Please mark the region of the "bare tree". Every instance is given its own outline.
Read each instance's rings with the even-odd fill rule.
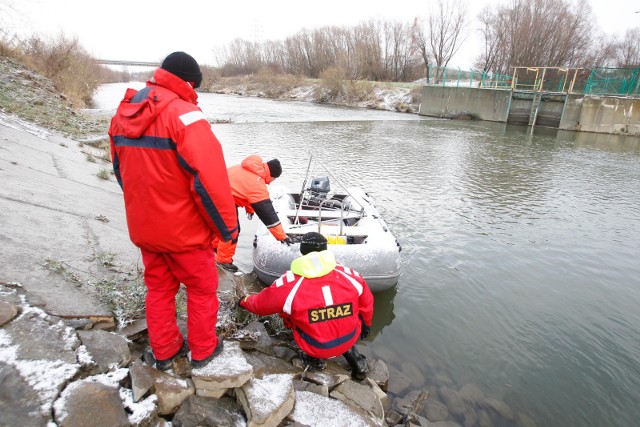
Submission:
[[[226,56],[226,60],[223,61],[223,74],[227,75],[242,74],[251,74],[257,72],[264,64],[261,51],[259,44],[240,39],[235,39],[230,44],[228,49],[222,51],[221,54]]]
[[[451,59],[458,51],[466,37],[466,30],[467,16],[466,3],[462,0],[438,0],[435,9],[430,11],[427,34],[432,56],[437,67],[446,67]]]
[[[425,69],[425,77],[428,81],[430,77],[429,73],[430,71],[430,46],[428,36],[425,30],[427,28],[423,25],[421,26],[414,22],[413,30],[413,35],[414,49],[416,49],[421,59]]]
[[[411,60],[412,29],[409,24],[397,22],[383,23],[384,44],[384,48],[383,58],[385,66],[385,79],[395,81],[405,81],[409,79]]]
[[[485,50],[476,60],[476,64],[482,65],[483,69],[505,74],[514,66],[545,66],[558,67],[562,66],[575,67],[584,66],[593,55],[591,51],[594,31],[592,23],[592,12],[587,0],[578,0],[574,2],[567,0],[513,0],[508,4],[484,9],[479,16],[482,26],[481,30],[485,43]]]
[[[482,36],[484,42],[483,51],[476,59],[474,63],[475,67],[483,71],[487,71],[495,69],[497,64],[500,60],[499,56],[504,51],[506,40],[505,35],[502,31],[503,25],[499,22],[499,18],[493,14],[488,6],[485,6],[477,17],[481,26],[479,30]]]
[[[382,50],[381,23],[373,20],[359,25],[353,29],[354,50],[358,72],[357,78],[368,80],[382,80],[384,73],[383,69]]]
[[[614,67],[618,66],[617,61],[619,44],[619,40],[614,36],[599,33],[592,36],[592,40],[590,48],[583,58],[582,61],[583,67],[587,68],[598,67]]]
[[[254,73],[265,66],[270,70],[276,70],[291,74],[317,78],[327,69],[338,69],[347,79],[382,80],[410,80],[415,74],[415,60],[412,56],[413,36],[411,26],[403,23],[372,20],[360,24],[353,28],[329,26],[311,30],[303,30],[281,42],[252,43],[239,39],[233,40],[226,49],[219,49],[215,54],[217,63],[222,65],[222,75],[230,75]]]
[[[633,29],[627,30],[623,39],[616,45],[616,64],[618,67],[633,68],[640,66],[640,26]]]

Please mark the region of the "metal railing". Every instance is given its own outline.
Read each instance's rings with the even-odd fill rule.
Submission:
[[[433,85],[459,87],[471,87],[494,88],[510,89],[512,76],[483,71],[473,70],[468,71],[458,68],[430,66],[428,76],[426,80],[426,84]]]
[[[513,67],[513,74],[509,75],[473,70],[469,71],[450,67],[437,67],[431,66],[425,84],[435,86],[489,88],[537,92],[586,94],[599,94],[633,96],[640,96],[640,68],[606,68],[602,67],[591,69],[560,67]]]

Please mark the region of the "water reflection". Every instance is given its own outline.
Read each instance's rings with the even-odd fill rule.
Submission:
[[[397,287],[393,287],[386,290],[375,294],[374,311],[375,315],[371,327],[371,334],[368,341],[373,341],[378,334],[383,332],[385,327],[391,325],[394,318],[394,299],[397,293]]]

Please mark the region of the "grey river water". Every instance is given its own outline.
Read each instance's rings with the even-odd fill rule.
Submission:
[[[379,209],[403,247],[404,271],[396,288],[377,294],[372,338],[361,344],[364,353],[386,360],[396,387],[404,387],[399,378],[407,378],[405,390],[430,390],[429,400],[441,400],[442,391],[474,384],[481,393],[471,405],[481,421],[492,399],[504,402],[520,422],[494,419],[492,425],[523,425],[533,420],[537,426],[640,426],[640,138],[537,129],[532,137],[526,127],[476,121],[467,122],[430,119],[408,114],[362,110],[222,95],[200,94],[201,107],[210,120],[231,119],[233,123],[212,125],[223,146],[228,165],[254,153],[281,160],[284,171],[280,181],[299,187],[311,151],[342,180],[360,185],[373,195]],[[98,110],[113,110],[124,92],[121,85],[103,86],[95,101]],[[251,225],[246,222],[236,260],[245,269],[251,269]]]

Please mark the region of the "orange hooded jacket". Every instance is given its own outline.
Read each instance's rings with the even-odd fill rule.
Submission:
[[[209,247],[214,235],[225,241],[237,239],[238,232],[235,203],[232,197],[223,151],[208,122],[197,104],[197,94],[189,84],[173,74],[158,68],[145,88],[139,91],[128,89],[111,122],[109,133],[114,172],[123,192],[130,238],[136,246],[151,252],[185,252]]]
[[[269,192],[267,186],[272,180],[269,168],[266,162],[263,162],[261,157],[255,154],[247,157],[238,165],[231,166],[228,170],[229,179],[231,184],[231,189],[236,205],[245,209],[247,213],[255,213],[278,241],[285,240],[287,236],[271,202]]]

